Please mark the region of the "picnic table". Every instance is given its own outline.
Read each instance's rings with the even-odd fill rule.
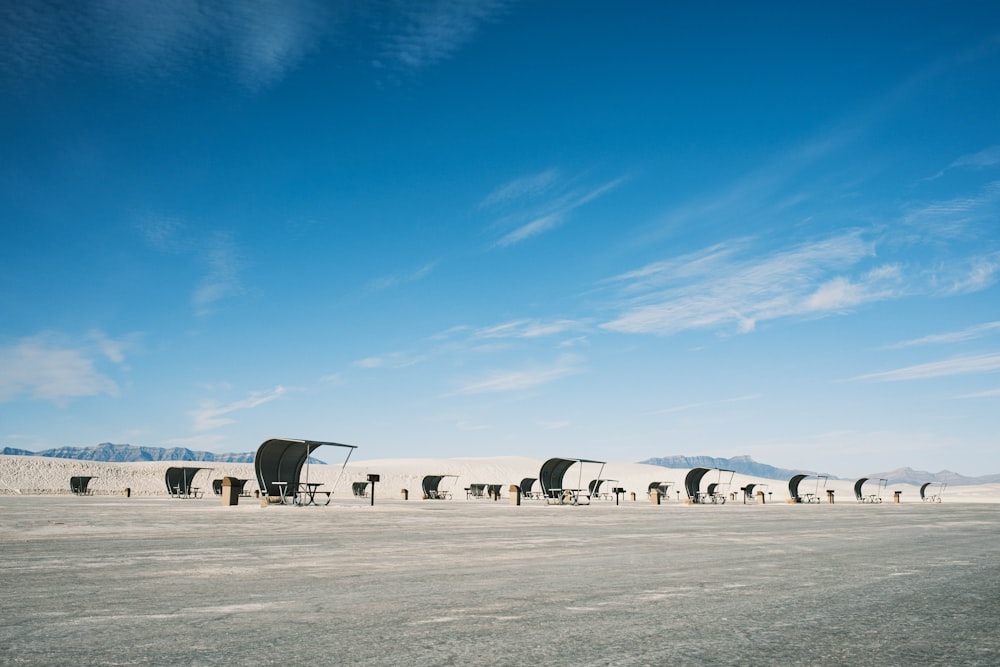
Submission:
[[[317,493],[325,494],[327,497],[326,505],[329,505],[332,498],[332,491],[320,491],[321,483],[308,482],[310,483],[299,483],[296,492],[296,504],[301,506],[312,505],[317,505],[316,498]]]

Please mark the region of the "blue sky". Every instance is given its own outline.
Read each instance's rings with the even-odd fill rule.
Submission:
[[[31,450],[106,442],[248,452],[269,437],[302,437],[356,444],[359,458],[522,455],[568,455],[631,461],[669,454],[748,455],[769,463],[848,476],[903,466],[975,474],[1000,472],[1000,9],[989,2],[699,4],[678,10],[664,3],[488,2],[221,2],[107,0],[84,3],[25,3],[0,8],[0,286],[0,443]]]

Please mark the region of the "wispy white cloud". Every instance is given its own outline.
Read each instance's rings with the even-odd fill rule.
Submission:
[[[935,174],[925,179],[929,181],[940,178],[950,171],[955,169],[968,168],[978,169],[1000,165],[1000,146],[992,146],[977,152],[961,156],[948,165],[948,166]]]
[[[7,9],[0,30],[6,48],[0,56],[0,70],[22,76],[49,76],[66,69],[100,67],[131,76],[171,76],[202,61],[220,63],[248,88],[260,88],[280,80],[326,37],[338,29],[342,12],[319,0],[259,0],[250,4],[221,0],[99,0],[85,3],[18,3]]]
[[[567,355],[561,358],[552,364],[532,367],[515,370],[495,370],[487,373],[482,377],[469,382],[458,389],[454,394],[471,394],[494,393],[522,391],[551,383],[566,377],[582,372],[576,357]]]
[[[286,389],[280,385],[271,390],[262,392],[253,392],[247,398],[224,405],[219,406],[213,402],[206,402],[191,413],[194,423],[193,427],[195,431],[203,431],[212,430],[229,424],[235,421],[230,415],[235,412],[252,409],[277,399],[286,394]]]
[[[537,338],[560,334],[570,331],[578,330],[583,327],[578,321],[566,319],[548,321],[523,319],[516,320],[478,329],[472,333],[472,338],[478,339],[501,338]]]
[[[565,193],[553,200],[542,203],[534,210],[526,213],[527,222],[522,222],[514,229],[503,235],[497,242],[497,246],[502,248],[516,244],[553,229],[562,225],[573,211],[612,191],[625,181],[624,177],[609,181],[598,186],[584,191],[576,190]],[[521,216],[511,216],[515,219]]]
[[[519,204],[536,199],[546,193],[556,185],[561,177],[557,169],[548,169],[537,174],[532,174],[521,177],[498,187],[480,202],[479,207],[485,209],[501,208],[514,203]]]
[[[863,381],[888,382],[918,380],[969,374],[993,372],[1000,369],[1000,353],[987,354],[962,357],[914,365],[893,370],[867,374],[851,378],[852,381]]]
[[[355,368],[368,369],[377,369],[382,368],[397,369],[404,368],[415,365],[424,361],[425,357],[421,355],[410,355],[400,352],[394,352],[389,354],[378,356],[372,356],[357,360],[352,364]]]
[[[888,349],[894,349],[926,345],[958,343],[978,338],[995,333],[1000,333],[1000,321],[996,321],[973,326],[957,331],[930,335],[904,341],[887,346]]]
[[[1000,181],[995,180],[983,186],[973,193],[956,196],[948,199],[908,205],[901,219],[908,228],[898,231],[900,235],[908,234],[914,240],[920,242],[931,240],[948,240],[974,238],[984,229],[992,231],[995,225],[998,206],[1000,202]]]
[[[70,399],[103,394],[119,396],[119,387],[116,381],[98,369],[98,362],[102,357],[112,363],[120,365],[125,361],[124,353],[133,344],[127,340],[114,340],[95,330],[82,340],[70,340],[52,333],[44,333],[20,339],[13,343],[0,347],[0,402],[8,402],[23,396],[34,399],[47,400],[61,405]]]
[[[623,296],[617,305],[620,315],[600,326],[608,330],[629,333],[671,334],[688,329],[734,327],[741,332],[751,332],[759,322],[799,315],[814,315],[840,311],[862,304],[889,298],[901,291],[899,270],[888,264],[851,276],[845,274],[862,261],[874,256],[874,246],[858,232],[852,231],[838,236],[777,251],[762,257],[749,257],[749,242],[739,241],[732,245],[720,244],[701,252],[649,265],[613,278],[605,283],[619,287]]]
[[[218,232],[213,238],[204,252],[203,260],[207,263],[209,271],[192,293],[192,303],[197,314],[203,316],[212,313],[215,305],[223,299],[240,294],[243,290],[239,276],[241,262],[231,235]]]
[[[1000,397],[1000,388],[995,389],[961,395],[954,397],[958,399],[969,399],[992,398],[996,398]]]
[[[371,288],[379,291],[388,289],[403,284],[415,282],[423,279],[432,273],[436,266],[436,262],[429,262],[411,272],[397,273],[387,275],[380,277],[373,281]]]
[[[403,3],[399,6],[401,13],[389,19],[390,28],[382,35],[382,57],[387,63],[413,70],[422,69],[446,60],[474,38],[482,25],[500,16],[509,3],[503,0],[437,0],[432,2]]]

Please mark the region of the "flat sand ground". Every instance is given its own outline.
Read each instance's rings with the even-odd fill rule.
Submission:
[[[217,497],[198,500],[108,497],[0,496],[0,550],[2,554],[0,663],[8,665],[328,665],[332,664],[417,665],[498,664],[641,665],[998,665],[1000,656],[1000,505],[956,503],[691,506],[604,501],[588,507],[548,507],[535,500],[516,507],[505,502],[377,500],[373,508],[361,500],[336,499],[329,507],[261,507],[246,499],[237,507],[222,507]]]

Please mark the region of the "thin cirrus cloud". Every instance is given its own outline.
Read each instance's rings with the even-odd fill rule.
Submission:
[[[47,400],[61,405],[72,399],[103,394],[114,397],[119,396],[119,386],[113,379],[98,369],[97,365],[101,357],[120,366],[125,360],[124,353],[131,343],[109,338],[100,332],[92,332],[82,341],[67,341],[64,337],[49,333],[23,338],[0,349],[0,402],[7,402],[23,396],[39,400]]]
[[[574,320],[562,319],[549,321],[521,319],[523,320],[516,320],[478,329],[472,334],[473,338],[480,339],[503,338],[524,338],[529,339],[555,335],[581,328],[581,324]]]
[[[929,181],[939,179],[951,170],[964,168],[979,169],[993,166],[1000,165],[1000,146],[992,146],[977,152],[961,156],[953,161],[946,167],[935,174],[925,179]]]
[[[484,376],[466,383],[453,393],[459,395],[480,394],[514,392],[535,388],[582,372],[576,357],[568,355],[549,365],[537,366],[516,370],[496,370],[488,372]]]
[[[716,245],[699,252],[648,265],[605,281],[621,290],[615,307],[620,313],[600,326],[604,329],[624,333],[671,334],[690,329],[734,328],[744,333],[754,330],[759,322],[794,316],[812,316],[841,311],[866,303],[890,298],[901,293],[901,270],[889,263],[866,271],[857,271],[858,264],[874,255],[873,244],[865,240],[860,232],[852,231],[831,238],[779,250],[762,257],[750,256],[747,240]]]
[[[389,63],[413,70],[425,68],[446,60],[475,37],[482,25],[499,17],[510,3],[502,0],[439,0],[435,2],[402,3],[400,13],[391,17],[389,21],[390,28],[382,35],[382,58]]]
[[[929,335],[896,343],[887,347],[887,349],[896,349],[926,345],[947,344],[959,343],[980,338],[995,333],[1000,333],[1000,321],[995,321],[969,327],[958,331]]]
[[[193,420],[193,427],[195,431],[209,431],[232,423],[236,420],[229,416],[234,412],[252,409],[277,399],[284,395],[287,391],[283,386],[278,386],[268,391],[251,393],[247,398],[220,406],[210,402],[202,405],[196,410],[191,413]]]
[[[248,88],[260,88],[280,80],[329,34],[336,30],[342,18],[325,3],[314,0],[264,0],[252,3],[236,3],[219,0],[199,2],[188,0],[101,0],[87,3],[17,3],[0,26],[0,33],[6,46],[0,58],[0,68],[14,74],[51,76],[57,72],[95,66],[133,76],[170,76],[205,61],[220,63]]]
[[[371,290],[381,291],[405,284],[419,281],[430,275],[436,267],[437,262],[429,262],[412,271],[408,272],[399,272],[382,276],[374,280],[371,284]]]
[[[573,187],[572,183],[563,181],[555,170],[549,170],[539,174],[522,177],[499,187],[489,194],[480,204],[481,209],[503,211],[503,216],[494,226],[510,229],[496,241],[496,246],[502,248],[517,244],[563,225],[574,211],[613,191],[625,181],[626,177],[620,177],[589,188]]]
[[[991,372],[1000,370],[1000,353],[975,355],[913,365],[897,369],[858,376],[850,379],[854,381],[889,382],[920,380],[952,376]]]

